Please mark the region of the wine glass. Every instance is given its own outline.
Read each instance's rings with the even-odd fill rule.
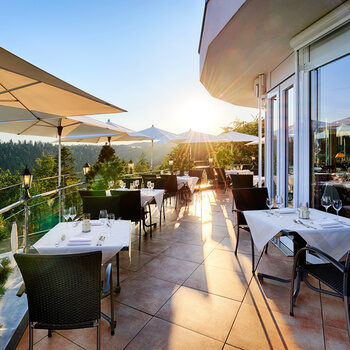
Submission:
[[[278,213],[280,216],[280,210],[283,204],[283,201],[282,196],[278,195],[277,196],[276,194],[275,199],[274,201],[278,209]]]
[[[328,196],[322,196],[321,200],[321,204],[325,209],[326,213],[328,212],[328,208],[332,205],[331,198]]]
[[[100,210],[99,215],[99,219],[102,223],[104,225],[106,224],[108,219],[108,215],[107,210],[102,210],[104,209]]]
[[[151,182],[150,187],[151,190],[155,189],[154,188],[154,184],[155,183]]]
[[[126,183],[122,180],[120,180],[120,185],[122,189],[125,189],[126,185]]]
[[[268,197],[266,200],[266,204],[269,209],[269,215],[273,216],[272,215],[272,208],[274,205],[274,199],[272,197]]]
[[[77,213],[76,207],[70,207],[69,210],[69,214],[71,221],[74,221],[75,217],[76,219]]]
[[[151,181],[147,181],[147,188],[150,189],[151,189]]]
[[[108,219],[108,224],[107,224],[109,228],[111,234],[111,232],[112,227],[114,220],[115,222],[115,214],[113,213],[108,213],[107,217]]]
[[[140,184],[139,180],[135,180],[134,183],[135,183],[135,187],[138,188],[139,188],[139,184]]]
[[[63,216],[65,221],[67,222],[69,220],[70,216],[70,214],[69,209],[65,208],[63,210]]]
[[[342,200],[338,199],[336,199],[332,201],[332,205],[334,210],[336,210],[337,214],[337,218],[339,222],[339,212],[342,208]]]

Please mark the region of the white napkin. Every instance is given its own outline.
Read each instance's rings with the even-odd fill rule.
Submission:
[[[87,245],[91,245],[91,239],[89,238],[83,237],[79,237],[78,236],[70,238],[67,244],[69,246],[76,246]]]
[[[287,208],[281,208],[279,212],[282,214],[287,214],[294,213],[297,211],[293,208],[285,207]]]
[[[101,226],[104,224],[99,220],[91,220],[90,223],[91,221],[91,226]]]
[[[335,228],[342,227],[342,226],[338,221],[329,219],[321,219],[316,222],[319,224],[324,228]]]

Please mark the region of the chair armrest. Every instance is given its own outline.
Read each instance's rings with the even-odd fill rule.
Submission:
[[[108,263],[105,269],[105,273],[103,287],[103,292],[107,293],[109,291],[110,285],[112,274],[112,263]]]
[[[303,247],[305,248],[300,249],[296,255],[295,259],[297,259],[300,254],[304,251],[307,251],[312,252],[319,256],[321,258],[325,260],[329,263],[333,265],[339,270],[340,270],[343,274],[345,270],[345,266],[326,253],[315,247],[309,246]]]

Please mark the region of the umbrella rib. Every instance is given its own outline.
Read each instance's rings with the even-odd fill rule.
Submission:
[[[9,93],[13,91],[21,89],[35,85],[40,84],[38,83],[42,83],[39,81],[35,81],[37,82],[34,82],[20,86],[10,89],[5,90],[0,92],[0,96],[2,94]]]
[[[25,105],[10,91],[8,93],[18,101],[16,102],[19,102],[27,111],[33,115],[36,119],[41,120],[41,118],[40,118],[33,112]],[[0,86],[7,90],[9,90],[1,83],[0,82]]]

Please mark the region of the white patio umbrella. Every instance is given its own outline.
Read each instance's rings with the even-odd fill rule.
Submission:
[[[78,128],[86,134],[88,129],[92,132],[96,132],[100,122],[94,120],[93,125],[83,116],[88,115],[125,112],[124,110],[97,98],[77,88],[33,65],[4,49],[0,47],[0,132],[5,132],[23,135],[58,137],[60,142],[61,135],[79,133]],[[61,145],[59,141],[59,159],[58,184],[61,185]],[[106,132],[113,129],[111,126]]]
[[[259,143],[259,139],[257,138],[258,139],[248,143],[245,144],[247,145],[258,145]],[[263,145],[265,142],[265,137],[262,137],[261,142]]]
[[[225,133],[218,135],[219,140],[220,139],[224,141],[222,142],[249,142],[258,141],[258,137],[256,136],[251,135],[237,132],[233,131]]]
[[[195,143],[203,143],[218,142],[222,142],[218,137],[218,136],[210,134],[198,132],[191,130],[188,131],[177,135],[177,139],[172,142],[174,142],[179,144],[184,143],[190,144]]]
[[[149,137],[153,139],[152,141],[151,158],[151,169],[153,169],[153,162],[154,144],[154,140],[157,140],[157,142],[171,142],[177,138],[177,135],[175,134],[162,129],[156,128],[153,124],[151,127],[140,131],[138,132]]]

